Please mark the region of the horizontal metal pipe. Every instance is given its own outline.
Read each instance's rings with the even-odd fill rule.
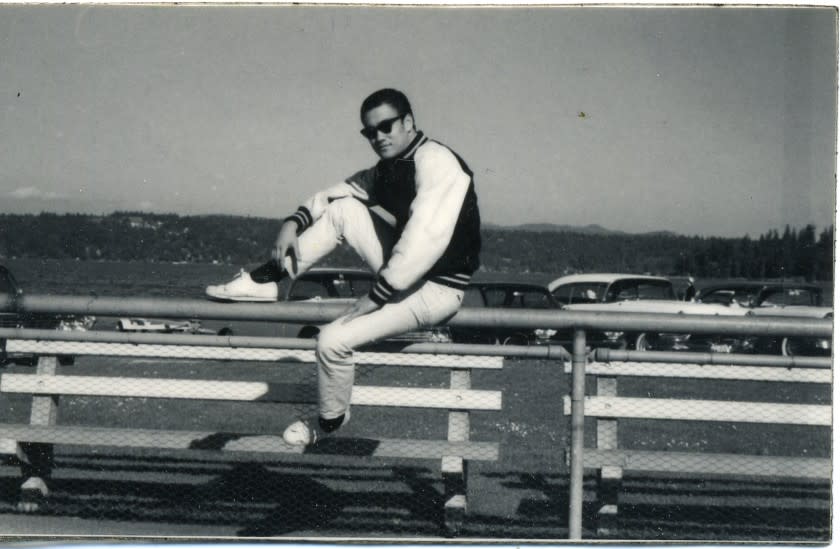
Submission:
[[[133,333],[106,331],[74,331],[10,328],[0,328],[0,339],[20,339],[33,340],[166,345],[185,345],[194,346],[314,350],[316,343],[313,339],[245,336],[226,336],[185,334]],[[570,356],[562,346],[509,346],[478,344],[412,343],[399,349],[403,352],[430,354],[472,355],[549,359],[562,359]]]
[[[448,323],[449,325],[491,328],[543,328],[561,330],[575,329],[613,331],[756,335],[777,335],[831,337],[833,320],[771,317],[694,315],[522,309],[517,310],[494,308],[462,308]],[[78,296],[56,295],[26,295],[15,298],[6,294],[0,294],[0,311],[15,311],[29,313],[73,314],[103,316],[145,316],[163,318],[211,319],[325,323],[337,318],[345,309],[344,305],[312,302],[300,303],[218,303],[196,299]]]
[[[180,345],[222,347],[266,348],[276,348],[306,350],[315,350],[315,339],[242,336],[228,336],[168,333],[139,333],[108,331],[74,331],[16,328],[0,328],[0,339],[25,339],[29,340],[140,344],[167,345]]]
[[[669,363],[683,363],[717,365],[733,365],[783,367],[792,368],[799,367],[831,369],[833,360],[829,357],[789,357],[777,355],[752,355],[721,353],[682,352],[664,351],[631,351],[600,348],[595,350],[594,356],[596,361],[603,362],[646,362]]]
[[[567,360],[571,358],[570,354],[562,345],[540,345],[528,346],[506,345],[478,344],[436,343],[415,343],[402,348],[403,352],[439,354],[470,355],[495,356],[555,360]]]
[[[108,316],[145,316],[159,318],[179,318],[233,320],[324,322],[332,321],[345,309],[346,305],[311,302],[303,303],[221,303],[195,299],[173,298],[75,296],[65,295],[23,295],[14,299],[7,294],[0,294],[0,311],[27,313],[42,313]]]

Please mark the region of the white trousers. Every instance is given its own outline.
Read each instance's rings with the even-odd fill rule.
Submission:
[[[343,323],[344,317],[338,319],[321,329],[317,342],[316,355],[318,369],[319,413],[325,419],[337,418],[349,410],[351,396],[355,373],[353,350],[360,346],[427,326],[438,324],[456,313],[463,300],[464,291],[422,279],[412,287],[398,294],[378,310]],[[353,198],[344,198],[332,202],[322,217],[299,236],[300,259],[293,272],[290,258],[286,257],[286,268],[295,276],[307,270],[345,240],[376,273],[380,270],[390,255],[394,242],[393,229],[381,218],[371,213],[365,205]]]

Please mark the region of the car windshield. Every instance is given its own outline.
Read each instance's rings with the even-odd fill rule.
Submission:
[[[463,303],[463,306],[468,307],[482,307],[486,306],[486,304],[480,288],[472,286],[468,286],[465,292]]]
[[[820,303],[819,296],[814,292],[808,289],[800,288],[792,288],[782,289],[771,290],[764,294],[758,306],[761,307],[784,306],[800,305],[801,306],[814,306]]]
[[[632,279],[615,281],[609,288],[605,301],[609,302],[631,300],[672,300],[676,298],[670,281],[664,280]]]
[[[370,291],[372,284],[372,275],[339,273],[313,273],[299,278],[292,284],[288,297],[288,301],[298,301],[316,298],[329,298],[338,299],[356,298],[365,295]]]
[[[596,303],[602,301],[608,285],[604,282],[585,282],[568,284],[556,288],[552,294],[555,299],[562,304]]]
[[[712,304],[719,304],[728,305],[736,303],[742,306],[750,306],[756,294],[756,290],[751,288],[720,288],[705,293],[697,300],[703,303]]]
[[[484,291],[487,307],[515,308],[532,308],[543,309],[552,308],[553,304],[548,293],[536,288],[532,289],[526,288],[488,288]]]
[[[0,293],[14,294],[15,290],[15,284],[11,274],[9,271],[2,267],[0,267]]]

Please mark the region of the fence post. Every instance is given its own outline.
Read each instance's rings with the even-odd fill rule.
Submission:
[[[442,471],[444,479],[444,524],[447,535],[451,537],[457,535],[465,519],[467,508],[467,461],[460,457],[452,456],[444,456],[442,460]],[[447,440],[461,442],[469,440],[470,430],[470,416],[468,411],[449,411]],[[454,389],[471,390],[471,370],[453,368],[450,373],[450,387]]]
[[[54,444],[42,443],[21,443],[20,447],[25,459],[21,464],[22,476],[25,480],[21,486],[18,506],[18,510],[25,512],[37,511],[40,505],[50,492],[47,484],[52,474],[54,455]],[[30,415],[30,425],[37,426],[54,426],[56,422],[59,396],[33,396]],[[58,360],[56,356],[38,356],[35,374],[45,376],[56,376]]]
[[[574,333],[572,367],[572,394],[571,427],[570,476],[569,507],[569,539],[578,540],[582,539],[583,474],[584,420],[585,371],[586,359],[586,342],[585,331],[581,329],[575,329]]]

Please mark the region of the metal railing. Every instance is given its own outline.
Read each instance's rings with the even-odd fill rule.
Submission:
[[[823,319],[759,318],[749,316],[727,317],[696,315],[676,315],[645,313],[618,313],[524,309],[463,308],[447,323],[452,326],[464,326],[484,328],[531,328],[633,331],[660,332],[688,332],[701,334],[774,335],[830,337],[832,321]],[[160,318],[192,318],[197,319],[308,322],[328,322],[335,319],[346,309],[346,305],[308,302],[282,303],[217,303],[194,299],[132,298],[55,295],[30,295],[14,296],[0,293],[0,312],[71,314],[105,316],[150,316]]]
[[[536,328],[574,331],[572,355],[561,345],[511,346],[440,343],[413,343],[401,349],[411,353],[462,354],[566,360],[572,359],[572,401],[569,506],[569,536],[573,541],[582,539],[583,467],[585,368],[590,351],[586,343],[586,331],[618,331],[832,338],[833,319],[811,319],[749,316],[735,317],[641,313],[616,313],[521,309],[463,308],[447,323],[451,326],[482,328]],[[158,318],[187,318],[201,320],[233,320],[324,323],[334,320],[347,308],[343,305],[319,303],[216,303],[193,299],[131,298],[57,295],[17,295],[0,294],[0,312],[14,312],[24,314],[66,314],[108,316],[148,316]],[[112,332],[83,332],[0,328],[0,339],[31,338],[45,340],[216,346],[221,347],[252,347],[298,349],[314,349],[315,341],[306,339],[172,334],[165,335]],[[735,355],[712,353],[658,353],[618,351],[636,359],[640,353],[648,360],[713,364],[760,364],[794,367],[798,366],[831,367],[831,358]],[[614,360],[621,354],[612,354]]]

